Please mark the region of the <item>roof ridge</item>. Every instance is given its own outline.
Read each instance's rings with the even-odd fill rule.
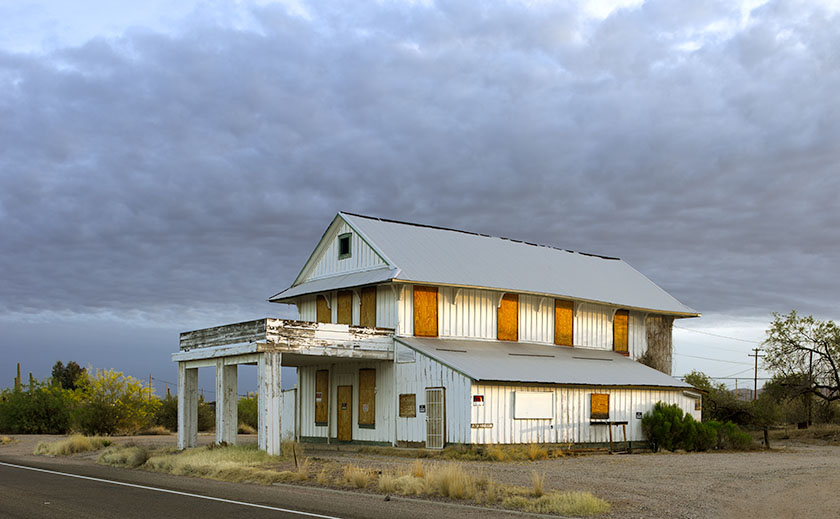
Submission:
[[[476,232],[438,226],[378,217],[343,211],[339,211],[340,214],[362,218],[388,223],[440,230],[454,232],[483,237],[499,239],[536,247],[541,247],[576,254],[609,260],[622,261],[619,257],[608,256],[592,253],[581,252],[550,245],[529,242],[522,240],[480,233]]]

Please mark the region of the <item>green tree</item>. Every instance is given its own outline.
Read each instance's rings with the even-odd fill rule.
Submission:
[[[739,401],[731,391],[722,383],[716,383],[703,373],[695,370],[686,375],[685,381],[704,392],[702,399],[702,421],[716,420],[723,422],[731,421],[743,425],[751,423],[754,419],[750,403]]]
[[[802,317],[792,310],[788,315],[773,314],[774,319],[767,331],[767,338],[763,344],[765,353],[764,363],[789,390],[796,390],[804,394],[810,394],[828,402],[840,400],[840,328],[832,321],[819,321],[812,316]]]
[[[55,385],[46,384],[41,382],[35,382],[22,391],[4,390],[0,393],[0,432],[14,434],[66,434],[71,429],[72,421],[72,413],[78,402],[76,395],[72,392]]]
[[[77,381],[84,372],[85,370],[74,361],[69,361],[66,366],[59,360],[54,365],[52,369],[52,381],[64,389],[75,390],[77,386]]]
[[[141,381],[117,371],[116,370],[88,370],[78,381],[79,386],[77,390],[81,402],[76,410],[76,420],[80,429],[87,434],[130,434],[150,425],[161,402],[156,398],[149,398],[150,391],[142,385]]]

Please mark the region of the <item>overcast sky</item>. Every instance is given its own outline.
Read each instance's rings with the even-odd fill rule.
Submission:
[[[810,1],[649,1],[569,3],[544,1],[336,2],[101,2],[0,2],[0,350],[0,387],[11,386],[16,361],[41,378],[59,358],[174,383],[177,371],[170,359],[181,331],[268,316],[293,317],[292,309],[264,301],[291,283],[337,210],[463,229],[622,258],[704,317],[675,323],[675,375],[698,369],[714,376],[752,376],[747,352],[762,340],[772,312],[798,312],[838,320],[840,237],[840,5]],[[256,386],[256,374],[246,370],[240,389]],[[202,370],[201,385],[213,389],[213,370]]]

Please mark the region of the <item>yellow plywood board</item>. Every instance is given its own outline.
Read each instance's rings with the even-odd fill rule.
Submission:
[[[438,337],[438,291],[437,287],[414,286],[414,335],[425,337]]]
[[[331,323],[331,312],[326,299],[324,295],[318,295],[316,300],[317,302],[317,322],[322,323]]]
[[[416,394],[399,394],[399,417],[416,417]]]
[[[591,419],[609,419],[609,394],[601,394],[593,393],[591,396]]]
[[[497,338],[500,340],[513,341],[518,341],[518,295],[514,294],[504,294],[497,312]]]
[[[371,426],[375,424],[375,395],[376,373],[376,369],[359,369],[359,399],[358,424]]]
[[[555,302],[555,335],[554,340],[555,344],[565,346],[573,346],[574,342],[574,302],[556,299]]]
[[[624,353],[628,353],[628,336],[629,314],[628,310],[617,310],[614,316],[613,323],[614,351]]]
[[[346,385],[344,386],[338,386],[337,391],[338,417],[337,424],[337,439],[341,441],[352,441],[352,386]]]
[[[329,398],[329,370],[320,370],[316,372],[315,393],[315,423],[321,425],[326,425],[328,420]]]
[[[376,287],[366,287],[361,290],[360,319],[359,325],[365,327],[376,328]]]

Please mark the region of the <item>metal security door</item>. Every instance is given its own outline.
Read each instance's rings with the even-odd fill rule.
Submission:
[[[432,449],[442,449],[445,444],[445,411],[444,388],[426,388],[426,447]]]

